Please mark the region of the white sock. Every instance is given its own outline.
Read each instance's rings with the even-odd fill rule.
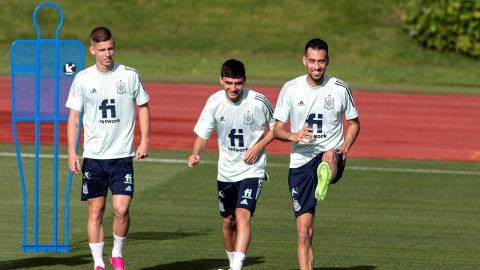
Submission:
[[[92,256],[94,260],[94,268],[99,267],[97,266],[102,267],[104,268],[105,266],[103,259],[103,252],[104,242],[100,242],[102,243],[89,243],[89,244],[91,251]]]
[[[235,252],[234,257],[234,261],[232,267],[233,270],[241,270],[243,266],[243,262],[245,259],[246,255],[243,253],[239,252]]]
[[[113,233],[114,243],[112,251],[112,257],[122,257],[122,252],[123,246],[127,237],[122,237],[118,236]]]
[[[234,259],[234,252],[232,252],[226,251],[228,257],[229,263],[229,267],[232,267]]]

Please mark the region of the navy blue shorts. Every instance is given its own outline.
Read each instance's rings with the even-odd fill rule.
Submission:
[[[85,201],[92,198],[101,197],[106,197],[107,195],[108,189],[110,189],[113,195],[128,195],[133,197],[134,189],[134,184],[133,161],[132,157],[126,157],[128,158],[110,159],[105,160],[84,158],[82,168],[83,178],[82,183],[81,200]]]
[[[315,208],[317,201],[315,198],[315,191],[318,182],[317,177],[317,168],[322,160],[323,153],[321,153],[307,163],[300,167],[296,168],[289,168],[289,189],[291,193],[293,207],[295,218],[307,212],[315,213]],[[331,185],[339,181],[343,174],[345,163],[341,154],[337,154],[339,161],[336,178],[331,181]]]
[[[264,178],[248,178],[241,181],[231,183],[227,182],[217,181],[218,197],[219,209],[221,217],[235,216],[235,210],[238,208],[243,208],[249,210],[252,217],[255,211],[257,201],[261,193],[261,189]]]

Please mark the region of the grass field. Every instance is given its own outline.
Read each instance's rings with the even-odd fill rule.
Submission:
[[[400,13],[407,0],[372,1],[368,0],[316,0],[294,1],[283,0],[241,1],[226,0],[184,1],[167,0],[83,1],[54,0],[64,10],[65,20],[60,37],[64,39],[79,39],[86,44],[91,28],[101,25],[111,27],[118,45],[116,61],[137,67],[145,81],[172,82],[200,82],[217,83],[218,70],[224,59],[237,58],[246,63],[249,85],[280,86],[287,80],[306,72],[301,63],[304,43],[310,38],[320,36],[329,41],[331,62],[329,73],[350,83],[355,90],[375,90],[480,95],[479,60],[458,54],[432,51],[417,47],[401,26]],[[350,159],[343,180],[330,190],[326,200],[317,207],[314,244],[316,257],[316,270],[431,269],[480,269],[480,216],[478,191],[480,187],[480,163],[468,163],[371,159]],[[226,266],[227,262],[220,234],[220,221],[216,196],[216,153],[206,153],[202,164],[193,170],[186,167],[187,152],[152,150],[150,159],[135,163],[136,189],[131,213],[132,219],[131,229],[124,252],[129,270],[215,270]],[[13,146],[0,144],[0,169],[2,209],[0,213],[0,269],[92,269],[92,261],[86,238],[86,204],[79,201],[80,177],[74,179],[70,200],[70,226],[71,252],[64,254],[21,252],[22,234],[22,200],[18,169]],[[272,181],[265,185],[252,224],[252,240],[244,270],[263,269],[296,270],[296,231],[287,184],[288,155],[270,155],[268,169]],[[19,39],[34,39],[36,35],[31,19],[32,11],[42,0],[5,0],[0,2],[0,76],[9,76],[9,48],[13,41]],[[41,224],[48,225],[51,219],[50,197],[52,157],[41,158],[42,174],[42,205]],[[58,20],[54,11],[39,14],[39,21],[44,37],[51,37]],[[105,218],[106,240],[105,259],[111,249],[111,207],[107,207]],[[61,158],[61,191],[65,188],[67,172],[66,159]],[[28,179],[32,178],[33,158],[23,158]],[[51,241],[49,226],[42,226],[40,240]],[[42,147],[42,153],[51,154],[50,147]],[[87,54],[87,65],[93,64],[93,57]],[[33,153],[33,149],[25,145],[23,152]]]
[[[330,190],[326,200],[317,207],[314,244],[316,256],[316,269],[478,269],[480,263],[478,242],[480,238],[479,188],[480,163],[466,163],[363,159],[350,159],[344,179]],[[131,214],[132,220],[131,231],[124,251],[129,269],[186,270],[206,270],[222,268],[227,265],[220,234],[220,219],[217,209],[215,179],[217,154],[206,153],[202,165],[190,170],[184,162],[189,153],[176,151],[153,151],[148,161],[135,162],[136,188]],[[2,182],[2,208],[0,222],[0,269],[88,269],[92,266],[85,233],[86,205],[79,201],[80,179],[76,178],[72,186],[70,235],[72,250],[69,254],[21,253],[21,191],[15,158],[4,153],[14,153],[12,145],[0,145],[0,178]],[[252,225],[252,241],[244,269],[296,269],[296,232],[287,185],[288,155],[270,155],[268,168],[272,181],[265,185]],[[106,235],[110,236],[111,208],[107,207],[106,220]],[[52,158],[42,158],[42,168],[49,168]],[[62,177],[66,176],[66,159],[62,158]],[[112,241],[108,236],[105,252],[110,252]],[[24,158],[25,166],[31,169],[32,158]],[[25,147],[24,152],[33,152],[31,148]],[[49,220],[50,216],[43,215],[42,219]],[[41,179],[47,182],[48,176]]]
[[[65,39],[78,39],[86,43],[91,29],[102,24],[113,30],[117,44],[117,61],[137,67],[146,81],[189,82],[201,82],[216,83],[220,65],[228,58],[237,58],[245,62],[250,85],[280,86],[286,81],[305,72],[301,60],[304,45],[310,38],[320,36],[329,41],[331,62],[329,72],[351,84],[355,89],[421,92],[480,94],[480,82],[478,78],[479,60],[454,53],[440,52],[419,48],[403,29],[400,15],[407,0],[374,1],[366,0],[325,0],[291,1],[285,0],[239,1],[207,0],[203,1],[189,0],[180,1],[170,0],[148,1],[144,0],[106,1],[84,0],[80,1],[55,0],[63,9],[66,18],[59,37]],[[20,39],[35,39],[36,33],[31,18],[34,9],[42,0],[5,0],[0,2],[2,13],[0,20],[0,75],[9,75],[9,48],[13,41]],[[55,10],[46,8],[37,15],[43,37],[48,38],[53,36],[59,19]],[[87,54],[87,64],[93,64],[93,57]]]

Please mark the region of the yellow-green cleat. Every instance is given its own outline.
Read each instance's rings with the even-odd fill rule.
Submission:
[[[324,200],[326,196],[331,179],[332,172],[331,171],[330,165],[326,162],[321,162],[317,168],[317,187],[315,191],[315,196],[316,200]]]

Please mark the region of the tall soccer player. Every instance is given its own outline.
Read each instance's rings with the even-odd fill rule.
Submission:
[[[314,266],[314,255],[312,245],[315,208],[318,201],[324,200],[330,183],[336,183],[342,176],[348,151],[354,143],[360,131],[360,123],[357,111],[350,88],[345,82],[325,74],[329,61],[327,42],[317,38],[306,43],[303,59],[307,74],[296,78],[285,83],[279,95],[274,114],[275,121],[274,132],[274,137],[283,141],[291,142],[290,168],[288,180],[297,227],[297,254],[300,270],[312,270]],[[342,118],[348,122],[348,127],[344,136]],[[286,124],[290,120],[290,129],[288,130]]]
[[[250,242],[250,220],[255,210],[257,201],[260,195],[263,181],[267,179],[266,168],[266,156],[264,149],[273,139],[273,110],[271,104],[265,96],[252,90],[245,88],[246,76],[244,64],[237,60],[231,59],[222,64],[219,81],[223,89],[215,93],[209,97],[197,123],[193,131],[198,135],[194,143],[192,154],[188,157],[188,166],[193,167],[200,162],[202,152],[214,128],[218,137],[219,156],[217,181],[219,208],[220,214],[223,218],[222,235],[230,265],[230,269],[241,270]]]
[[[113,246],[110,261],[115,270],[125,269],[122,251],[127,235],[130,223],[129,208],[134,192],[133,158],[140,159],[147,157],[149,152],[149,123],[150,114],[148,105],[149,97],[136,70],[126,66],[114,63],[115,44],[109,29],[103,27],[99,27],[92,30],[90,37],[90,53],[95,56],[96,64],[78,73],[73,82],[66,105],[70,110],[67,127],[68,145],[68,162],[70,170],[76,174],[83,173],[81,200],[88,202],[88,215],[87,228],[89,244],[94,261],[94,269],[98,270],[105,269],[103,258],[104,236],[103,217],[108,189],[112,192],[112,204],[114,212],[113,229]],[[75,150],[75,145],[80,113],[83,113],[84,142],[83,163],[82,168]],[[133,141],[135,121],[135,105],[137,105],[141,135],[140,144],[135,152]]]

